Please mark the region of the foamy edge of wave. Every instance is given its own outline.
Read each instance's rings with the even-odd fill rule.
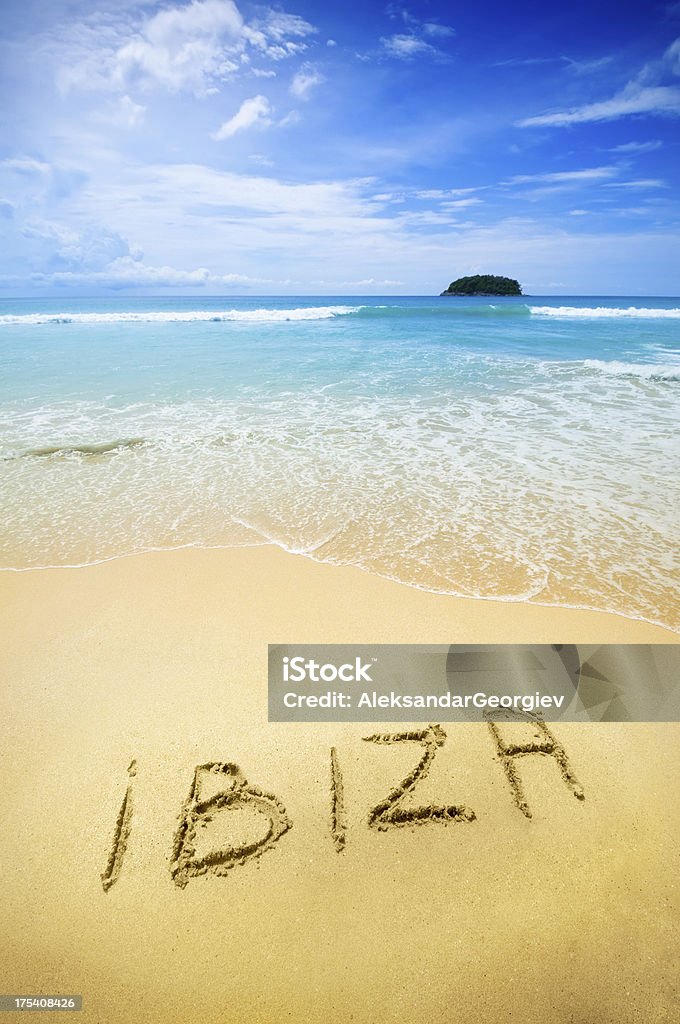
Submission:
[[[235,321],[273,323],[292,321],[305,321],[329,319],[358,312],[364,306],[322,306],[285,309],[272,309],[208,311],[132,311],[93,313],[44,313],[0,315],[0,326],[64,324],[163,323],[220,322]]]
[[[637,307],[631,306],[626,308],[610,307],[530,306],[529,308],[532,315],[539,316],[565,318],[627,318],[680,319],[680,308],[665,309],[661,308]]]
[[[585,360],[583,364],[587,368],[609,376],[618,377],[633,377],[647,380],[664,381],[680,380],[680,363],[661,364],[629,363],[618,361]]]

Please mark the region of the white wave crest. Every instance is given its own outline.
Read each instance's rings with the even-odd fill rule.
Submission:
[[[362,306],[321,306],[286,309],[272,309],[209,311],[130,311],[91,313],[38,313],[0,316],[0,326],[21,325],[72,324],[153,323],[215,322],[236,321],[271,323],[291,321],[308,321],[328,319],[358,312]]]
[[[611,307],[529,306],[532,315],[540,316],[566,318],[637,318],[680,319],[680,308],[673,308],[669,309],[659,308],[636,307],[632,306],[625,308]]]
[[[610,376],[621,377],[635,377],[648,380],[680,380],[680,364],[649,364],[631,363],[616,361],[585,360],[583,365],[588,368]]]

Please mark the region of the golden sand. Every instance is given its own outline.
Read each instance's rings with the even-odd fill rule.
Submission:
[[[677,1020],[680,935],[680,726],[675,724],[555,724],[584,799],[569,785],[553,757],[525,757],[520,770],[531,819],[516,805],[487,726],[446,724],[423,742],[431,756],[417,790],[406,801],[466,809],[462,815],[382,830],[376,810],[421,757],[422,743],[365,743],[374,728],[365,724],[284,725],[267,723],[267,643],[678,642],[679,637],[658,627],[606,614],[435,596],[353,570],[322,565],[268,547],[222,551],[189,550],[132,557],[82,569],[0,573],[3,624],[1,889],[2,901],[1,989],[9,994],[84,994],[80,1024],[260,1024],[315,1021],[564,1024],[664,1024]],[[279,835],[224,876],[183,874],[176,857],[191,787],[197,777],[214,814],[195,829],[197,849],[252,842],[263,822],[257,800],[277,807]],[[222,812],[226,782],[242,788],[228,815]]]

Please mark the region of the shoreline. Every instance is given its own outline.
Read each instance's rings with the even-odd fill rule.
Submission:
[[[274,563],[284,564],[287,559],[291,571],[302,574],[306,583],[321,585],[321,575],[292,568],[299,562],[318,567],[327,580],[331,591],[339,580],[333,580],[333,573],[344,574],[343,585],[370,591],[375,589],[371,583],[361,584],[360,579],[375,580],[387,585],[388,589],[378,588],[391,601],[398,601],[398,591],[412,592],[442,601],[455,603],[457,611],[468,624],[476,619],[474,605],[491,606],[494,620],[503,619],[502,608],[543,609],[547,614],[527,612],[528,617],[542,628],[551,614],[557,618],[561,627],[564,612],[564,627],[578,629],[596,627],[617,638],[611,640],[601,639],[597,642],[655,642],[680,643],[680,631],[661,623],[621,612],[576,605],[543,603],[529,599],[462,595],[432,590],[423,586],[376,573],[360,566],[335,564],[317,559],[309,553],[288,551],[271,541],[244,545],[188,545],[120,554],[80,564],[31,566],[0,566],[0,594],[3,578],[33,574],[69,572],[87,572],[120,562],[135,562],[142,559],[171,559],[176,556],[212,557],[224,562],[225,571],[230,572],[228,564],[234,552],[272,551]],[[638,641],[628,639],[629,632],[624,633],[614,625],[618,621],[629,624],[635,636],[642,636]],[[507,613],[514,627],[521,626],[521,613]],[[420,602],[404,599],[411,609]],[[443,606],[439,605],[436,614],[445,617]],[[430,615],[436,606],[426,600]],[[259,567],[260,557],[255,557],[252,564]],[[490,642],[484,634],[478,642]],[[648,628],[658,635],[645,635]],[[237,554],[234,561],[241,562],[243,557]],[[515,642],[513,634],[509,642]]]

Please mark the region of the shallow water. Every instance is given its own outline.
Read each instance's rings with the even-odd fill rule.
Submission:
[[[273,543],[324,561],[355,565],[424,588],[457,594],[614,610],[678,628],[677,581],[680,379],[680,300],[582,298],[324,298],[51,300],[6,302],[0,306],[1,516],[5,525],[0,561],[5,567],[80,564],[152,547]]]

